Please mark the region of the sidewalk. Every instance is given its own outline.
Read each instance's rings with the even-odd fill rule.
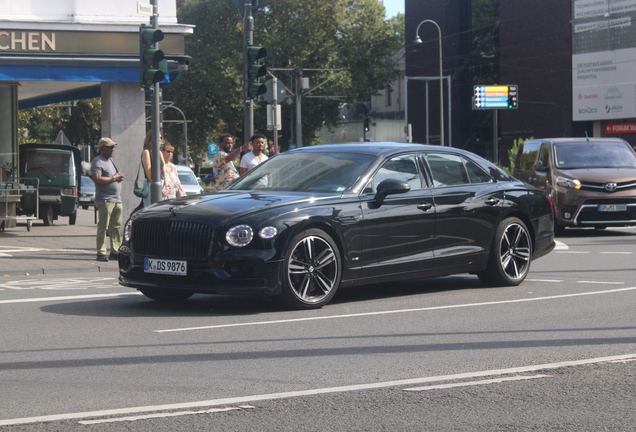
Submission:
[[[96,246],[95,242],[96,226],[93,209],[91,206],[88,210],[78,209],[78,215],[75,226],[68,225],[69,217],[61,217],[54,222],[53,226],[45,227],[41,220],[34,220],[30,231],[28,232],[26,223],[19,223],[13,228],[6,228],[0,235],[0,277],[31,275],[54,274],[85,272],[118,272],[118,261],[96,262]]]

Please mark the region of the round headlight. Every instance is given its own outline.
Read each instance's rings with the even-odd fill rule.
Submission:
[[[226,241],[231,245],[237,247],[241,247],[245,246],[250,243],[253,238],[253,231],[251,227],[247,225],[238,225],[229,229],[226,235]]]
[[[277,234],[277,228],[276,228],[272,226],[268,226],[259,230],[259,237],[265,240],[270,240],[274,238]]]
[[[130,241],[132,230],[132,220],[130,219],[128,219],[124,227],[123,236],[125,241]]]

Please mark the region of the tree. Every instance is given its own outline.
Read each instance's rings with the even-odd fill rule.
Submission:
[[[339,108],[343,102],[353,103],[369,101],[370,96],[392,82],[397,73],[397,66],[389,59],[403,44],[403,22],[384,21],[384,8],[375,0],[336,0],[312,2],[292,0],[268,0],[265,8],[254,13],[254,44],[265,47],[268,52],[266,63],[270,68],[287,68],[302,67],[311,87],[324,83],[302,99],[303,143],[315,143],[317,131],[323,124],[335,125]],[[195,156],[204,154],[206,144],[225,131],[242,138],[243,118],[242,72],[243,62],[243,12],[229,0],[186,0],[178,5],[179,22],[196,25],[194,35],[186,38],[186,53],[193,58],[189,73],[164,90],[164,99],[174,101],[191,122],[188,128],[190,153]],[[282,103],[284,132],[279,142],[284,149],[290,142],[290,123],[295,107]],[[255,103],[255,130],[266,132],[264,104]],[[291,72],[273,71],[290,90],[295,91]],[[165,135],[170,139],[180,133],[178,125]]]

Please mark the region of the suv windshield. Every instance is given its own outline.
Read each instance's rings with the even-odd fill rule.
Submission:
[[[62,174],[73,175],[75,166],[74,167],[72,154],[68,152],[59,152],[47,150],[30,150],[27,154],[27,161],[25,167],[25,173],[42,173],[50,175]]]
[[[368,167],[375,158],[371,155],[344,153],[333,153],[325,154],[310,152],[303,153],[285,153],[274,157],[251,170],[229,186],[226,190],[248,190],[252,189],[286,191],[325,192],[341,192],[351,187],[359,177]]]
[[[562,143],[555,145],[555,151],[556,155],[555,162],[556,166],[561,169],[594,168],[612,168],[627,167],[631,168],[636,167],[636,155],[628,146],[623,143],[604,142],[583,142],[581,143]]]

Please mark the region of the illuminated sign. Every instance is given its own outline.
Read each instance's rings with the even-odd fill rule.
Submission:
[[[496,85],[494,86],[474,86],[473,109],[477,110],[486,109],[518,109],[518,89],[517,85]]]

